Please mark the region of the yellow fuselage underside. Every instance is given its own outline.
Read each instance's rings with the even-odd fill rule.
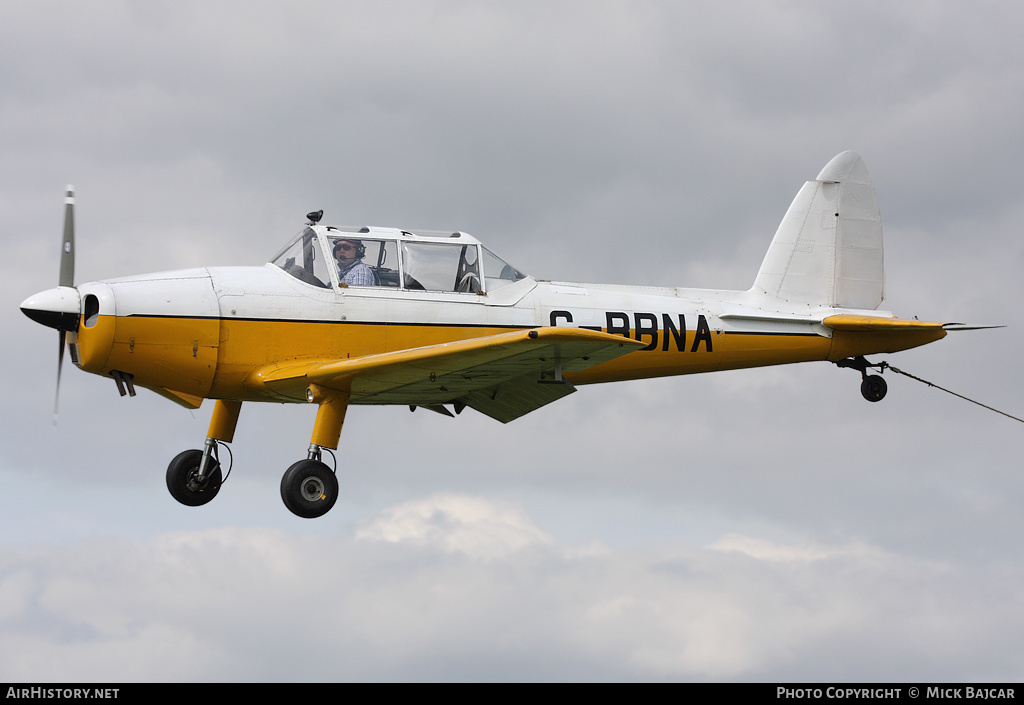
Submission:
[[[252,379],[253,371],[270,364],[301,360],[332,361],[403,350],[508,332],[508,326],[327,322],[149,316],[102,316],[91,326],[80,325],[77,343],[81,368],[103,375],[115,369],[133,374],[136,385],[202,398],[281,401]],[[852,356],[901,350],[943,338],[944,330],[834,331],[830,337],[810,331],[803,333],[756,333],[735,331],[713,325],[700,341],[695,330],[687,330],[684,341],[660,339],[653,349],[638,350],[611,361],[567,377],[575,384],[588,384],[820,360],[838,360]],[[629,337],[645,341],[649,332],[629,329]]]

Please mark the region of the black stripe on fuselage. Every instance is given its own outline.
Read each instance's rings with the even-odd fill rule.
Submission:
[[[467,328],[495,328],[516,330],[520,329],[525,330],[540,327],[535,325],[490,324],[476,323],[455,323],[380,321],[363,321],[273,318],[208,316],[192,315],[144,314],[127,314],[125,318],[149,318],[201,320],[211,320],[229,322],[288,323],[343,325],[394,326],[450,327]]]

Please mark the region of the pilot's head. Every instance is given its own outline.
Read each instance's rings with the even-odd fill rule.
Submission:
[[[334,242],[333,253],[340,267],[345,267],[350,265],[358,259],[362,258],[365,253],[365,247],[359,240],[353,239],[340,239]]]

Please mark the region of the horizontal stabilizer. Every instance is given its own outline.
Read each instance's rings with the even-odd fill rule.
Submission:
[[[1005,325],[986,325],[974,324],[952,323],[943,324],[943,329],[949,331],[960,331],[977,330],[1001,328],[1005,328]]]
[[[833,361],[875,353],[886,353],[902,351],[938,340],[946,336],[945,324],[938,322],[856,314],[840,314],[825,317],[821,324],[832,329],[832,347],[828,359]]]
[[[947,324],[911,319],[888,318],[879,316],[871,316],[847,314],[842,314],[827,317],[821,322],[826,326],[835,330],[865,332],[882,332],[936,330],[944,329]]]
[[[883,317],[845,314],[826,317],[821,323],[834,330],[872,332],[927,330],[962,331],[1002,328],[1006,325],[991,325],[969,324],[953,322],[945,323]]]

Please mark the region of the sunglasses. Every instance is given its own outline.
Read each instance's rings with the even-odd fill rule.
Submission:
[[[339,250],[346,251],[355,250],[357,247],[349,244],[339,244],[335,246],[334,251],[336,252]]]

